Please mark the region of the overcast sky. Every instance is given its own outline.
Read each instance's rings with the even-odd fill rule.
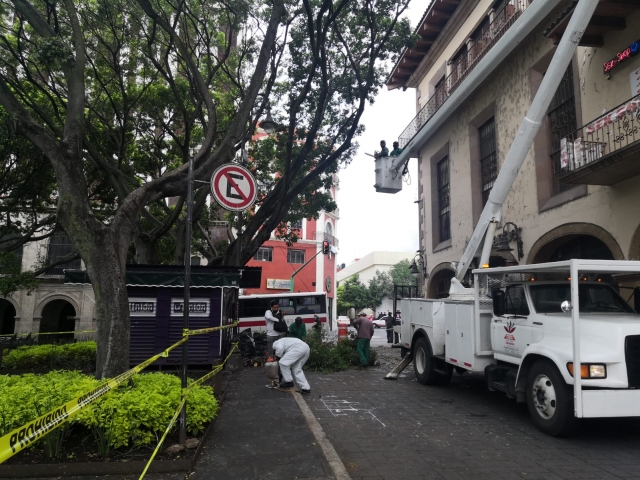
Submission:
[[[411,184],[403,183],[403,190],[395,194],[376,193],[374,186],[375,180],[374,159],[366,155],[380,149],[379,142],[384,139],[391,151],[393,143],[416,114],[415,107],[415,89],[399,89],[388,91],[385,86],[378,95],[373,106],[367,105],[362,117],[362,121],[366,129],[363,135],[357,138],[360,148],[352,163],[339,172],[340,184],[337,201],[340,214],[337,235],[339,242],[338,262],[349,265],[357,258],[361,258],[374,251],[389,251],[414,252],[419,248],[418,217],[418,206],[413,202],[418,199],[417,186],[417,159],[411,159],[409,165]],[[408,14],[413,29],[419,22],[430,0],[412,0]]]

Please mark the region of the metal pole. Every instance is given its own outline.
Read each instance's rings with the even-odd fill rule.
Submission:
[[[184,264],[185,268],[183,310],[183,332],[189,329],[190,284],[191,266],[191,247],[192,225],[193,184],[193,156],[189,155],[188,170],[187,207],[185,229],[185,243]],[[187,385],[188,344],[188,341],[182,345],[182,370],[181,375],[183,392]],[[184,444],[186,440],[186,401],[181,411],[179,421],[179,440],[180,444]]]
[[[582,418],[583,414],[582,409],[581,365],[580,343],[579,298],[579,275],[580,273],[577,260],[573,259],[570,262],[570,268],[571,306],[573,355],[574,402],[574,413],[577,418]]]
[[[306,266],[317,256],[321,253],[322,253],[322,249],[321,249],[299,268],[294,272],[293,273],[290,278],[290,292],[294,292],[294,277]]]

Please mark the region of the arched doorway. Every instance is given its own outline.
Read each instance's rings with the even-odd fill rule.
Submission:
[[[590,235],[568,235],[558,238],[550,242],[538,251],[534,263],[538,263],[564,261],[572,259],[613,260],[614,256],[612,252],[602,240]]]
[[[594,224],[582,223],[569,223],[557,227],[543,235],[536,241],[530,250],[527,260],[527,264],[574,259],[624,260],[624,255],[617,241],[608,231]]]
[[[45,305],[42,311],[42,316],[40,322],[40,333],[57,332],[73,332],[75,329],[75,322],[76,312],[74,307],[69,301],[58,299],[50,302]],[[52,343],[61,341],[66,342],[73,340],[74,334],[70,333],[68,334],[44,335],[40,337],[38,341],[40,344],[47,343]]]
[[[450,264],[447,263],[436,266],[433,270],[430,276],[427,291],[427,298],[448,298],[451,283],[451,279],[455,276],[455,272],[450,268]]]
[[[15,308],[12,303],[7,300],[0,299],[0,334],[5,335],[11,334],[15,333],[15,322],[16,312]]]

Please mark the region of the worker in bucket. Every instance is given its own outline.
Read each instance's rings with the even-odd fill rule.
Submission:
[[[389,151],[384,140],[383,139],[380,143],[381,148],[381,152],[374,152],[374,158],[378,159],[376,158],[386,157],[389,155]]]
[[[310,350],[308,345],[300,339],[289,337],[278,339],[273,345],[274,351],[276,356],[279,360],[280,371],[284,381],[280,383],[278,389],[282,391],[291,391],[294,387],[293,378],[300,389],[300,392],[304,394],[310,394],[310,387],[303,372],[303,367],[308,359],[310,354]]]

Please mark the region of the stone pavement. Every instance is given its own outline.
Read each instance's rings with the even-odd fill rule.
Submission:
[[[247,368],[233,375],[222,407],[196,464],[195,472],[190,476],[189,480],[231,480],[274,479],[278,480],[297,479],[333,479],[332,471],[292,394],[266,388],[268,382],[263,368]]]
[[[378,348],[385,367],[349,371],[327,375],[307,373],[313,395],[304,397],[353,479],[525,479],[640,478],[640,419],[602,419],[585,421],[578,435],[567,439],[558,439],[546,436],[535,429],[530,421],[526,405],[507,399],[501,392],[488,392],[480,375],[455,375],[451,385],[444,387],[428,387],[416,383],[411,364],[397,381],[382,380],[390,364],[400,357],[397,349]]]

